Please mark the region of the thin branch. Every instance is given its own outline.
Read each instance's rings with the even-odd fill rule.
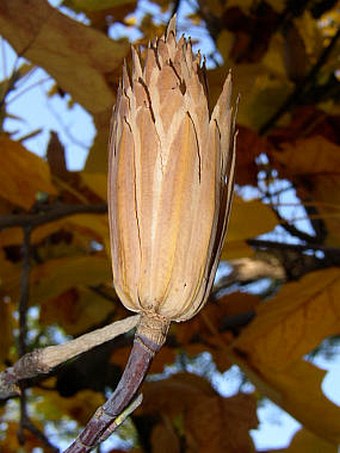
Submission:
[[[272,207],[272,210],[278,219],[280,223],[280,226],[286,230],[289,234],[301,240],[301,241],[305,241],[311,243],[318,243],[320,242],[320,238],[315,235],[316,236],[313,236],[303,231],[302,231],[282,217],[278,211]]]
[[[137,324],[139,319],[139,315],[136,315],[117,321],[105,327],[86,334],[80,337],[61,345],[49,346],[26,354],[21,358],[11,367],[0,373],[0,399],[5,399],[17,395],[21,392],[17,384],[22,380],[49,373],[52,369],[68,360],[75,358],[81,354],[95,347],[113,339],[125,333],[134,328]]]
[[[257,280],[267,278],[284,281],[286,278],[286,272],[279,259],[269,253],[266,256],[250,258],[251,257],[242,258],[228,261],[228,264],[232,267],[232,271],[226,276],[221,278],[214,290],[224,289],[233,285]]]
[[[89,214],[87,213],[103,214],[107,212],[107,206],[105,202],[100,204],[90,205],[78,204],[80,205],[70,204],[57,204],[50,206],[44,206],[40,212],[19,214],[6,215],[0,216],[0,230],[13,227],[24,227],[29,226],[33,229],[41,225],[66,217],[76,214]]]
[[[27,345],[26,341],[27,339],[27,315],[29,300],[29,286],[31,263],[31,227],[27,225],[24,229],[24,238],[22,250],[23,255],[20,288],[20,296],[18,309],[19,315],[19,327],[18,350],[19,357],[22,357],[26,353]],[[27,411],[27,397],[25,388],[21,386],[20,405],[20,421],[18,435],[18,440],[22,446],[25,442],[25,437],[24,428],[28,418]]]
[[[28,417],[25,423],[24,428],[29,431],[47,447],[49,451],[51,451],[55,453],[59,453],[59,449],[53,445],[45,435],[39,428],[35,426],[29,418]]]
[[[29,225],[24,228],[24,237],[22,251],[23,255],[22,270],[21,274],[20,291],[19,308],[18,306],[19,318],[19,331],[18,352],[20,358],[26,353],[27,322],[27,314],[29,299],[29,282],[31,265],[30,261],[31,257],[31,229]]]
[[[340,248],[327,247],[321,244],[293,244],[274,241],[270,240],[254,239],[248,239],[247,242],[249,245],[258,248],[264,248],[284,250],[292,250],[301,252],[312,251],[321,251],[328,254],[335,254],[340,256]]]
[[[65,451],[65,453],[84,453],[89,452],[101,442],[105,440],[119,425],[119,420],[123,417],[124,412],[128,409],[130,405],[134,406],[134,401],[149,369],[155,354],[156,354],[164,343],[170,323],[164,318],[149,317],[144,315],[140,319],[138,324],[132,349],[128,361],[121,378],[114,392],[104,404],[98,408],[84,429],[69,447]]]

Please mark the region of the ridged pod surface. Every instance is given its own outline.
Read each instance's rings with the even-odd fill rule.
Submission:
[[[200,54],[194,55],[190,43],[183,36],[176,41],[175,19],[172,19],[164,36],[149,45],[142,58],[134,48],[130,75],[125,64],[113,117],[110,148],[109,191],[109,210],[114,286],[122,302],[128,309],[154,317],[163,317],[170,321],[184,321],[195,315],[205,303],[212,285],[225,235],[233,188],[235,126],[231,97],[231,78],[229,74],[223,86],[221,95],[210,114],[205,79],[205,68],[201,64]]]
[[[133,61],[131,75],[125,65],[114,111],[110,144],[108,200],[114,286],[124,305],[131,310],[141,313],[129,359],[122,376],[113,394],[96,412],[66,453],[86,453],[103,441],[116,429],[122,416],[136,396],[155,354],[163,344],[171,321],[183,321],[189,319],[199,311],[206,301],[212,285],[225,236],[232,198],[235,157],[235,127],[233,110],[231,106],[231,76],[227,77],[220,96],[211,113],[209,111],[204,68],[201,64],[200,55],[193,55],[191,44],[182,37],[177,43],[174,17],[164,36],[149,45],[142,59],[136,49],[132,50]]]

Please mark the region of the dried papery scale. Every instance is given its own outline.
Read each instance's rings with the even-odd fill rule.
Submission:
[[[234,113],[231,103],[231,78],[229,74],[223,86],[221,94],[210,114],[205,81],[205,70],[199,54],[194,55],[190,43],[182,36],[177,43],[175,17],[170,22],[165,35],[148,46],[142,59],[137,50],[132,49],[132,70],[130,75],[125,64],[113,114],[111,139],[110,143],[108,200],[114,286],[123,304],[129,309],[141,314],[128,364],[114,393],[103,406],[99,408],[77,440],[65,451],[69,453],[89,451],[112,432],[116,425],[117,418],[136,396],[154,355],[164,343],[170,323],[184,321],[191,318],[202,308],[208,297],[214,278],[226,232],[232,197],[235,156],[235,128]]]

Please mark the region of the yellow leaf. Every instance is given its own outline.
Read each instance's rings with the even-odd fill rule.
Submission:
[[[254,250],[243,241],[229,241],[229,238],[227,237],[226,241],[222,250],[221,260],[228,260],[246,257],[250,257],[254,255]]]
[[[0,257],[0,293],[2,297],[10,296],[12,300],[16,301],[19,294],[20,279],[21,273],[21,265],[16,265],[5,259],[4,255],[1,250]]]
[[[282,453],[299,453],[303,452],[314,453],[338,453],[338,447],[334,443],[330,443],[316,435],[306,429],[300,429],[294,436],[291,443],[287,449],[282,450]]]
[[[87,214],[89,215],[74,215],[68,219],[68,227],[72,227],[77,231],[83,234],[91,237],[96,240],[100,243],[104,245],[108,257],[111,255],[109,234],[108,225],[108,219],[106,214],[102,215],[95,214],[95,215]]]
[[[104,200],[108,199],[107,198],[107,174],[105,173],[90,173],[82,172],[81,174],[81,178],[85,184],[85,185],[89,187],[93,192]]]
[[[268,50],[264,56],[262,60],[262,64],[266,66],[271,73],[275,74],[278,79],[282,78],[282,80],[284,83],[287,76],[284,57],[285,53],[284,41],[281,33],[275,33],[271,38]]]
[[[18,142],[12,141],[6,134],[0,134],[0,196],[9,201],[15,205],[28,209],[37,201],[37,196],[39,192],[43,192],[51,194],[57,193],[50,180],[50,174],[48,165],[43,159],[28,151]]]
[[[228,61],[230,52],[234,41],[234,34],[225,29],[218,35],[216,44],[219,51],[224,60],[224,61]]]
[[[250,354],[254,364],[264,364],[266,368],[277,370],[283,370],[292,362],[298,359],[319,345],[324,338],[339,333],[340,329],[340,269],[334,268],[311,273],[303,277],[300,281],[284,285],[280,292],[273,299],[262,305],[257,310],[257,315],[253,322],[245,329],[235,343],[235,347]]]
[[[58,323],[64,330],[68,334],[75,336],[80,334],[92,328],[105,319],[114,309],[114,304],[110,301],[104,298],[87,288],[79,287],[77,288],[71,288],[51,299],[45,300],[41,303],[40,318],[40,322],[45,325],[52,325]]]
[[[266,3],[270,5],[274,10],[281,13],[283,11],[286,6],[286,0],[266,0]]]
[[[314,64],[319,56],[323,48],[323,42],[321,30],[319,26],[317,21],[313,18],[311,12],[307,10],[305,10],[302,15],[298,16],[294,21],[303,40],[305,48],[307,53],[310,58],[312,64]]]
[[[253,255],[252,249],[245,242],[246,240],[273,230],[278,223],[275,215],[269,207],[258,200],[244,201],[239,197],[235,196],[226,240],[222,250],[221,260],[233,259]]]
[[[129,47],[128,42],[115,42],[100,32],[70,18],[51,6],[47,1],[39,1],[39,8],[36,2],[27,2],[23,0],[3,0],[0,12],[0,31],[18,53],[25,52],[25,57],[32,62],[42,67],[57,81],[61,88],[72,96],[73,100],[80,103],[90,112],[99,112],[111,109],[114,102],[114,93],[108,80],[121,65],[123,58],[127,55]],[[30,17],[29,23],[25,18]]]
[[[248,239],[270,231],[278,224],[276,217],[270,208],[270,207],[257,200],[245,201],[235,195],[234,199],[233,206],[228,233],[228,241],[238,241]]]
[[[18,423],[11,421],[7,421],[9,422],[4,422],[4,430],[3,427],[1,431],[0,444],[0,451],[7,453],[30,453],[37,450],[40,451],[47,445],[35,435],[31,431],[25,430],[25,442],[24,446],[19,442],[18,435],[20,428]],[[41,427],[39,425],[39,430]]]
[[[306,275],[301,281],[285,285],[278,295],[259,308],[255,320],[245,328],[233,344],[234,358],[246,372],[261,391],[296,418],[310,430],[331,442],[340,442],[340,408],[329,401],[322,392],[321,383],[325,372],[299,358],[318,345],[323,338],[339,332],[340,326],[340,269],[329,269]]]
[[[0,330],[1,334],[0,349],[0,369],[2,369],[5,360],[9,358],[9,350],[13,343],[13,337],[12,333],[13,323],[13,304],[6,300],[2,298],[0,300]]]
[[[41,389],[35,389],[34,393],[36,397],[34,405],[37,413],[44,415],[44,419],[55,421],[60,421],[61,418],[67,415],[72,419],[78,421],[81,425],[85,425],[88,420],[95,410],[104,402],[104,398],[101,393],[90,390],[82,390],[72,397],[65,398],[60,396],[55,392],[48,391]]]
[[[133,0],[68,0],[64,2],[65,6],[78,10],[86,12],[95,12],[110,9],[124,5],[133,3]]]
[[[96,135],[94,141],[90,150],[86,161],[85,172],[88,173],[100,173],[107,174],[108,167],[107,150],[107,145],[109,137],[109,126],[112,113],[111,109],[110,109],[103,112],[97,113],[93,116],[93,120],[96,128]]]
[[[306,427],[324,439],[335,444],[340,444],[340,408],[328,400],[322,392],[321,385],[323,379],[325,375],[325,371],[318,368],[307,362],[301,360],[293,363],[283,371],[273,372],[261,367],[260,371],[269,385],[279,393],[279,399],[274,401],[298,420]]]
[[[233,76],[233,89],[234,93],[239,93],[241,97],[237,119],[238,123],[242,125],[257,129],[265,123],[278,109],[286,99],[293,89],[293,85],[287,78],[283,78],[280,72],[280,68],[275,68],[274,64],[270,58],[268,67],[266,61],[256,64],[241,64],[235,65],[231,60],[225,60],[225,65],[221,68],[215,69],[208,72],[209,92],[213,103],[217,98],[223,78],[226,72],[231,68]]]
[[[105,255],[101,254],[94,254],[96,255],[80,256],[51,260],[41,265],[34,267],[31,273],[31,300],[32,304],[37,304],[57,296],[70,288],[81,285],[90,286],[111,281],[111,273],[109,261]]]

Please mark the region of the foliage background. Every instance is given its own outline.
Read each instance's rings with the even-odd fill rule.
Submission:
[[[206,50],[211,104],[217,99],[225,73],[232,67],[236,94],[241,93],[238,127],[237,197],[215,289],[206,308],[190,322],[173,326],[167,343],[153,365],[154,378],[144,385],[144,403],[121,432],[125,448],[134,451],[183,451],[240,452],[256,451],[248,431],[257,427],[256,411],[265,395],[297,419],[303,427],[284,451],[338,451],[340,408],[326,398],[320,386],[326,373],[313,364],[312,357],[336,354],[340,330],[339,211],[340,194],[339,39],[340,5],[335,1],[212,0],[195,2],[162,0],[150,3],[127,0],[67,0],[51,4],[44,0],[3,0],[0,6],[0,32],[4,39],[2,55],[0,161],[0,325],[1,331],[0,356],[2,370],[26,352],[75,337],[128,315],[112,290],[106,211],[107,140],[111,111],[124,57],[129,60],[129,41],[143,45],[164,31],[165,24],[175,10],[179,16],[179,30],[191,35],[195,47]],[[70,440],[117,382],[131,345],[130,333],[60,367],[45,380],[28,380],[23,398],[6,400],[0,408],[2,434],[0,444],[4,451],[31,451],[36,447],[54,451],[63,439]],[[243,372],[241,386],[233,396],[224,398],[214,384],[217,373],[225,373],[236,363]],[[42,97],[54,120],[37,123],[34,112],[37,99]],[[32,103],[33,117],[13,113],[10,106],[19,98]],[[5,41],[18,54],[14,62],[8,59]]]

